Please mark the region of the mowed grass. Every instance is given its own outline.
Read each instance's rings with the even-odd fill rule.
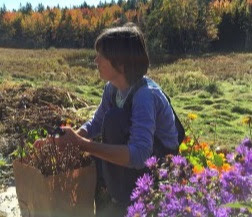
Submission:
[[[171,98],[173,106],[184,123],[187,123],[187,113],[195,113],[199,117],[190,124],[196,134],[200,136],[200,141],[206,141],[217,146],[224,146],[228,148],[234,147],[245,137],[249,135],[249,130],[247,125],[242,124],[242,118],[252,115],[252,53],[238,53],[218,54],[215,53],[198,56],[189,56],[181,58],[173,58],[172,64],[169,60],[158,64],[152,63],[149,72],[149,76],[155,80]],[[4,85],[20,83],[28,83],[34,87],[47,86],[55,86],[67,89],[72,92],[76,93],[79,97],[83,97],[94,109],[99,103],[105,82],[99,79],[99,73],[93,61],[95,57],[95,51],[82,49],[78,50],[70,49],[27,50],[19,49],[0,49],[0,85]]]

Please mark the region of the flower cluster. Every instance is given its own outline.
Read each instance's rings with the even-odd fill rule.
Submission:
[[[180,147],[180,154],[186,158],[194,167],[193,169],[194,173],[199,173],[203,171],[205,167],[212,169],[218,170],[220,172],[228,171],[232,169],[230,164],[228,163],[226,158],[227,150],[224,149],[220,150],[214,150],[208,143],[195,141],[194,139],[188,136],[187,136],[182,143]]]
[[[168,156],[164,159],[159,159],[152,157],[145,162],[150,172],[145,174],[137,180],[136,187],[131,194],[132,205],[128,207],[127,217],[145,217],[159,216],[157,217],[176,216],[214,216],[218,217],[235,216],[251,216],[252,184],[252,147],[251,140],[245,139],[237,148],[235,153],[226,154],[226,161],[230,166],[230,170],[220,170],[216,167],[204,167],[201,172],[195,173],[192,164],[188,162],[186,158],[182,156]],[[227,205],[236,201],[243,202],[248,206],[239,207],[234,209]]]

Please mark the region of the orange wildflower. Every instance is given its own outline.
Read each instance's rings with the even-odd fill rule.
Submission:
[[[188,136],[184,136],[186,137],[184,138],[183,143],[189,143],[191,140],[192,139]]]
[[[198,166],[194,166],[193,169],[193,173],[196,174],[202,173],[204,171],[204,167]]]
[[[224,163],[222,167],[222,172],[227,172],[231,170],[233,168],[229,165],[231,164],[225,163]]]
[[[200,143],[200,145],[202,148],[203,149],[207,148],[208,146],[209,145],[205,142],[201,142],[203,143]]]
[[[195,151],[199,151],[201,149],[200,145],[194,145],[193,148]]]

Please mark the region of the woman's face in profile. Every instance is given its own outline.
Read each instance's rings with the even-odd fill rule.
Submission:
[[[101,54],[102,53],[97,52],[96,59],[95,57],[95,62],[98,68],[100,74],[100,78],[106,81],[110,81],[112,82],[119,78],[117,77],[122,75],[121,74],[121,73],[116,70],[112,65],[110,61]]]

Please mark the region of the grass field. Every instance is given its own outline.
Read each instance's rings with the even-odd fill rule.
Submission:
[[[194,113],[198,115],[198,118],[192,122],[191,126],[194,130],[195,134],[200,135],[200,140],[209,142],[217,146],[233,147],[237,145],[244,137],[249,135],[249,129],[247,125],[242,124],[242,118],[252,116],[252,53],[235,53],[219,54],[216,53],[212,54],[206,54],[199,56],[190,56],[170,59],[165,57],[161,63],[151,65],[149,72],[149,76],[155,80],[165,91],[171,97],[173,106],[184,123],[187,123],[187,113]],[[96,52],[92,50],[57,49],[39,50],[7,49],[0,48],[0,83],[2,88],[22,83],[28,84],[34,87],[56,86],[76,94],[87,101],[89,105],[98,105],[102,92],[105,83],[99,79],[99,74],[93,61]]]

